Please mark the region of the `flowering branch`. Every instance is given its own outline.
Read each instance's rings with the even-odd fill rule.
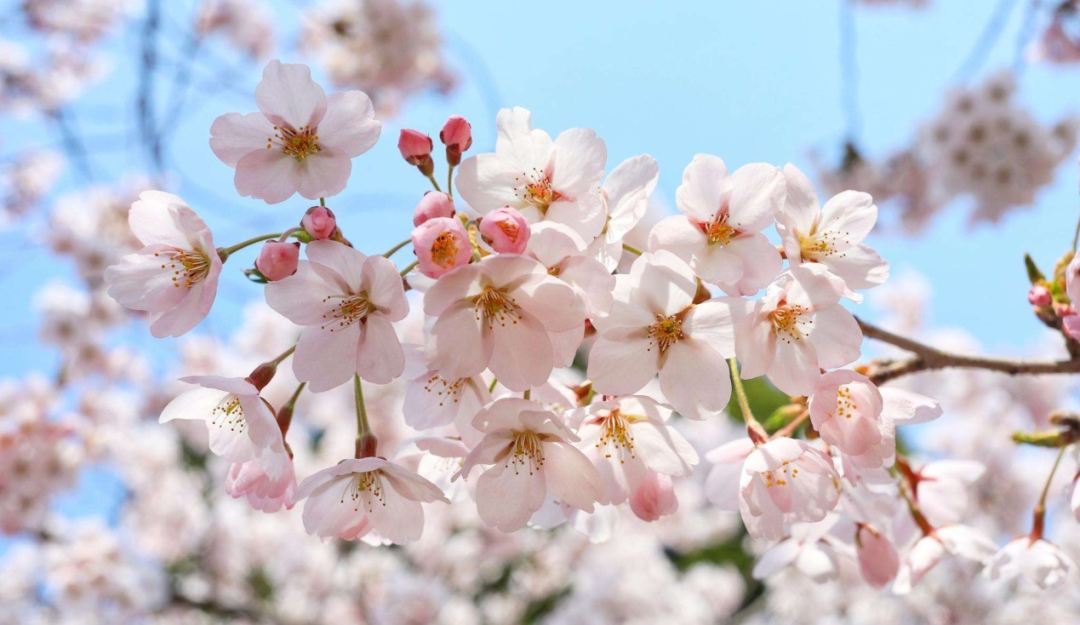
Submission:
[[[985,356],[979,356],[951,353],[890,332],[856,317],[864,336],[893,345],[915,355],[911,358],[900,360],[881,360],[871,364],[868,376],[877,384],[922,371],[950,368],[968,368],[989,370],[1015,375],[1080,373],[1080,359],[1052,361],[1036,361]]]

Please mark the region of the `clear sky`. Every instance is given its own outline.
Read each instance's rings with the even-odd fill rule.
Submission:
[[[475,153],[493,148],[494,115],[499,107],[518,105],[533,110],[535,125],[554,134],[575,126],[593,127],[608,143],[609,170],[628,157],[647,151],[661,162],[657,194],[671,205],[685,165],[699,152],[718,154],[733,168],[752,161],[793,162],[810,172],[810,150],[836,151],[844,135],[839,45],[839,2],[591,2],[556,0],[540,3],[485,1],[435,3],[447,36],[448,57],[462,79],[453,96],[421,95],[398,118],[385,121],[383,140],[355,162],[349,191],[329,201],[349,236],[363,251],[380,252],[408,236],[412,209],[426,183],[396,155],[396,136],[403,125],[436,134],[447,114],[463,114],[473,123]],[[953,205],[919,238],[877,232],[867,241],[892,263],[895,275],[914,270],[926,276],[934,287],[933,322],[964,327],[995,351],[1019,351],[1043,334],[1028,307],[1022,257],[1029,250],[1046,266],[1069,245],[1079,212],[1075,156],[1059,169],[1055,185],[1041,194],[1034,209],[1013,212],[1001,225],[968,229],[964,201]],[[923,11],[858,7],[855,11],[861,144],[872,157],[907,143],[920,121],[933,114],[999,3],[935,0]],[[189,98],[168,149],[178,191],[210,223],[220,246],[294,224],[309,203],[299,197],[275,206],[235,196],[229,170],[212,155],[207,143],[211,121],[222,112],[255,110],[253,92],[261,67],[253,67],[223,88],[207,80],[215,68],[240,66],[220,52],[200,58],[195,91]],[[0,347],[19,358],[0,358],[0,375],[19,375],[28,368],[49,368],[54,358],[27,338],[35,328],[30,295],[52,276],[73,280],[70,268],[17,238],[40,233],[16,230],[8,235],[0,281],[8,305],[0,309]],[[139,160],[122,151],[136,124],[131,109],[115,107],[117,91],[131,92],[139,39],[133,32],[110,41],[106,53],[114,75],[92,89],[77,114],[81,128],[97,137],[92,143],[103,181],[138,172]],[[1055,121],[1078,106],[1080,71],[1031,65],[1021,77],[1019,98],[1043,121]],[[261,295],[256,286],[243,284],[239,263],[229,262],[219,303],[206,326],[215,333],[236,325],[238,305]],[[976,77],[1013,64],[1024,19],[1023,2],[1002,1],[1015,6],[996,46]],[[0,120],[0,155],[16,154],[28,142],[56,139],[50,130],[33,123]],[[168,2],[166,56],[176,57],[187,2]],[[294,2],[269,2],[290,42],[299,19]],[[17,23],[0,25],[0,36],[20,40]],[[160,107],[169,107],[170,90],[164,88]],[[298,54],[281,54],[283,61],[301,60]],[[72,178],[63,185],[70,191],[80,187]]]

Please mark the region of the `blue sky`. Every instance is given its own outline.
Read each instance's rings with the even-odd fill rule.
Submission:
[[[447,114],[463,114],[474,124],[474,151],[489,151],[494,141],[494,114],[499,107],[518,105],[533,110],[535,124],[553,134],[575,126],[593,127],[608,142],[609,170],[626,158],[647,151],[660,161],[659,195],[671,205],[684,167],[700,151],[719,155],[733,168],[752,161],[793,162],[810,172],[810,150],[835,151],[844,137],[838,40],[839,2],[580,2],[510,3],[489,1],[435,3],[447,36],[448,56],[462,80],[453,96],[423,95],[412,102],[397,119],[386,120],[380,145],[355,161],[350,189],[329,201],[350,238],[366,251],[381,252],[409,235],[411,210],[426,183],[396,155],[396,136],[402,126],[436,134]],[[1024,251],[1048,266],[1069,244],[1079,211],[1075,158],[1069,158],[1033,209],[1014,212],[1000,226],[967,227],[965,202],[955,203],[919,238],[875,232],[868,241],[893,263],[894,275],[914,270],[927,276],[934,289],[931,317],[937,324],[965,327],[994,351],[1020,351],[1043,334],[1025,301]],[[935,1],[923,11],[858,7],[855,12],[862,145],[870,155],[881,155],[906,143],[920,122],[933,114],[999,3]],[[298,196],[274,207],[235,195],[229,170],[211,154],[207,142],[211,121],[222,112],[254,110],[253,90],[261,67],[253,67],[228,90],[213,88],[201,78],[176,128],[167,153],[175,168],[175,188],[212,226],[220,246],[294,224],[309,203]],[[36,326],[30,303],[32,293],[51,277],[74,280],[70,267],[49,258],[47,251],[10,240],[0,281],[10,303],[1,310],[0,346],[21,357],[0,359],[0,375],[50,368],[55,358],[28,338]],[[140,158],[122,149],[136,124],[130,108],[116,108],[115,93],[133,91],[138,38],[132,33],[112,39],[104,50],[115,73],[91,90],[76,112],[84,130],[101,138],[93,144],[102,181],[139,171]],[[1053,121],[1078,108],[1080,71],[1032,65],[1020,80],[1020,98],[1040,120]],[[217,333],[236,326],[239,304],[261,296],[258,289],[242,280],[240,263],[229,262],[223,294],[206,327]],[[34,122],[0,120],[0,155],[8,156],[39,140],[56,141],[51,130]],[[975,77],[1014,63],[1025,3],[1002,0],[1015,7],[995,49]],[[186,3],[169,3],[167,55],[175,56]],[[201,58],[197,76],[240,63],[219,50]],[[299,23],[294,3],[271,2],[279,28]],[[0,35],[21,40],[16,26],[8,21]],[[80,184],[70,176],[63,188],[76,191]],[[165,89],[159,106],[167,108],[170,89]],[[154,346],[164,354],[171,339]],[[303,59],[286,53],[283,61]]]

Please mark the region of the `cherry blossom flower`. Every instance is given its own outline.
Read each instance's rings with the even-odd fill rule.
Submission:
[[[643,255],[634,262],[629,275],[618,275],[615,293],[615,302],[610,315],[592,320],[600,336],[590,352],[588,375],[598,392],[614,395],[635,393],[659,373],[661,390],[674,408],[686,417],[698,419],[720,414],[725,408],[730,397],[731,387],[725,359],[734,353],[730,304],[721,298],[694,305],[697,284],[689,266],[672,253],[663,250]]]
[[[510,207],[505,207],[495,210],[484,216],[479,225],[479,232],[496,253],[520,254],[524,252],[528,243],[530,235],[530,225],[518,211]]]
[[[985,570],[990,579],[1009,579],[1022,576],[1045,590],[1059,587],[1075,574],[1076,564],[1063,550],[1056,545],[1041,538],[1025,535],[1016,538],[995,554]]]
[[[567,418],[581,439],[578,446],[594,463],[605,486],[605,496],[599,503],[617,505],[624,502],[643,486],[650,470],[668,477],[683,477],[691,474],[693,465],[697,464],[698,454],[680,433],[667,423],[672,409],[648,397],[632,395],[598,402],[570,411]],[[659,485],[655,483],[649,487],[655,490]]]
[[[358,459],[347,459],[330,468],[324,469],[306,478],[295,491],[294,502],[306,499],[303,512],[304,527],[307,533],[325,538],[360,539],[373,531],[386,540],[399,545],[420,539],[424,528],[424,512],[421,503],[449,502],[440,490],[429,481],[399,465],[376,456]]]
[[[941,405],[931,399],[902,389],[890,388],[877,388],[867,377],[853,371],[840,369],[823,374],[809,402],[810,420],[824,441],[842,451],[860,468],[875,468],[892,465],[895,454],[895,426],[924,423],[942,415]]]
[[[293,496],[297,485],[292,461],[287,452],[273,452],[263,456],[259,460],[232,464],[225,483],[225,491],[234,498],[246,497],[253,508],[269,513],[278,511],[284,506],[291,509]],[[271,466],[269,472],[264,465]]]
[[[869,194],[853,191],[844,191],[821,206],[811,183],[795,165],[787,164],[783,171],[787,187],[786,200],[777,217],[777,229],[781,236],[787,259],[793,267],[805,262],[820,263],[844,281],[847,296],[858,303],[863,298],[853,290],[871,288],[887,280],[889,265],[871,248],[861,243],[873,227],[877,217],[877,208]]]
[[[781,538],[786,524],[798,521],[813,523],[820,521],[836,506],[840,494],[839,477],[829,456],[804,441],[787,438],[779,438],[759,446],[751,452],[744,463],[739,482],[740,495],[739,506],[744,523],[752,537],[773,540]]]
[[[256,88],[256,100],[260,112],[243,115],[231,113],[218,117],[212,125],[210,146],[221,161],[236,170],[234,181],[240,195],[261,199],[271,204],[283,202],[297,192],[308,199],[333,196],[344,190],[352,168],[351,160],[369,150],[378,141],[382,125],[374,119],[374,111],[369,97],[360,91],[339,92],[327,96],[319,85],[312,80],[309,68],[303,65],[285,64],[273,59],[264,69],[262,80]]]
[[[425,314],[439,317],[431,329],[426,348],[429,365],[447,380],[473,377],[487,368],[508,388],[515,391],[523,391],[546,383],[553,367],[553,348],[549,333],[571,330],[584,324],[584,304],[572,288],[548,274],[544,267],[535,260],[514,255],[492,255],[479,262],[461,267],[441,277],[428,291],[424,300]]]
[[[131,207],[129,221],[131,229],[144,247],[137,252],[123,257],[119,264],[109,267],[104,273],[109,295],[126,308],[150,312],[150,332],[156,337],[179,336],[191,330],[205,318],[215,299],[222,262],[214,246],[212,234],[204,222],[177,196],[159,191],[145,191]]]
[[[322,392],[349,381],[355,374],[372,383],[386,384],[401,374],[404,368],[404,352],[392,323],[406,318],[408,307],[400,275],[392,262],[381,256],[367,256],[346,245],[332,241],[315,241],[306,245],[307,261],[300,261],[296,274],[266,285],[266,300],[270,307],[298,325],[304,326],[293,357],[293,367],[298,380],[309,383],[311,391]]]
[[[650,197],[655,189],[658,179],[658,164],[654,157],[645,154],[625,160],[608,174],[600,190],[600,195],[604,204],[607,220],[602,233],[590,247],[598,259],[611,271],[616,269],[622,256],[624,239],[641,220],[648,208]]]
[[[826,536],[840,521],[840,516],[836,514],[828,514],[822,521],[811,523],[796,523],[792,525],[790,535],[774,545],[761,556],[755,564],[752,574],[755,579],[765,579],[774,575],[789,566],[793,566],[816,583],[823,583],[837,578],[840,570],[837,552]]]
[[[483,406],[491,403],[492,397],[487,384],[479,375],[446,381],[437,371],[427,371],[410,382],[405,392],[402,411],[406,424],[415,429],[422,430],[448,425],[458,420],[460,415],[464,415],[465,423],[470,423]]]
[[[737,512],[740,508],[740,481],[746,459],[756,448],[752,440],[746,437],[741,437],[723,444],[707,453],[705,458],[712,466],[706,478],[704,492],[709,501],[721,509],[731,512]]]
[[[418,270],[422,275],[435,279],[457,268],[467,265],[472,257],[473,250],[468,233],[459,220],[453,217],[432,217],[424,221],[414,229],[411,236],[414,250],[418,260]]]
[[[985,474],[985,466],[979,462],[963,460],[940,460],[925,464],[916,474],[916,493],[921,511],[931,524],[935,526],[961,522],[968,509],[972,498],[970,486]]]
[[[784,180],[780,168],[764,163],[748,164],[729,175],[724,162],[716,156],[699,153],[684,171],[682,185],[677,189],[676,202],[683,215],[668,217],[653,227],[649,237],[650,250],[669,250],[691,265],[695,274],[707,282],[718,285],[730,295],[752,295],[775,278],[782,268],[782,261],[777,250],[761,231],[772,224],[784,198]]]
[[[988,538],[977,530],[965,525],[949,525],[937,528],[933,532],[918,539],[907,551],[902,561],[893,585],[893,592],[899,595],[905,595],[931,570],[935,567],[948,555],[963,558],[984,565],[988,563],[997,551],[997,546]]]
[[[734,300],[732,311],[735,315],[735,347],[744,380],[765,375],[782,391],[793,396],[810,395],[821,376],[820,370],[838,367],[851,363],[859,357],[862,333],[854,317],[838,303],[844,291],[843,283],[818,264],[804,264],[791,268],[780,276],[757,301]]]
[[[503,532],[515,531],[524,527],[534,513],[540,509],[549,493],[565,505],[589,512],[593,511],[593,504],[604,497],[604,485],[596,469],[586,456],[573,445],[581,441],[559,417],[530,400],[503,397],[484,408],[474,419],[473,425],[486,435],[465,459],[460,474],[467,479],[475,465],[493,465],[481,474],[476,485],[477,511],[485,523]]]
[[[867,524],[859,524],[855,534],[857,557],[862,578],[874,588],[882,588],[896,577],[899,567],[899,556],[891,541],[881,532]]]
[[[205,420],[209,434],[209,447],[212,452],[234,463],[260,462],[263,470],[270,479],[278,480],[287,469],[291,473],[291,462],[282,462],[281,455],[288,459],[279,427],[271,409],[262,398],[258,389],[247,379],[206,375],[183,377],[181,381],[200,386],[176,397],[162,411],[159,421],[164,423],[177,419]]]
[[[605,223],[604,205],[597,190],[603,176],[606,159],[606,144],[590,129],[573,129],[563,132],[553,142],[546,132],[531,127],[531,112],[522,108],[501,109],[497,117],[498,136],[495,153],[486,153],[471,157],[461,163],[456,182],[460,196],[482,215],[507,205],[521,212],[530,223],[549,221],[565,224],[589,241],[601,233]]]

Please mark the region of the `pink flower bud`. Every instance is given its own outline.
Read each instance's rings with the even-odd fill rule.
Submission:
[[[450,217],[436,217],[427,220],[415,228],[412,234],[413,247],[419,262],[418,269],[423,275],[435,279],[456,268],[468,264],[473,254],[468,233],[458,219]]]
[[[430,155],[433,148],[433,144],[431,138],[427,135],[418,131],[409,129],[402,129],[400,135],[398,145],[402,157],[409,163],[416,166],[422,166],[425,162],[430,161]]]
[[[1049,289],[1043,285],[1034,285],[1029,292],[1028,297],[1029,303],[1038,307],[1045,307],[1052,304],[1052,297]]]
[[[453,217],[455,213],[455,209],[453,201],[450,196],[443,192],[429,191],[423,197],[415,208],[413,220],[414,226],[418,226],[427,221],[434,218],[448,218]]]
[[[1052,302],[1053,309],[1057,316],[1064,318],[1077,314],[1072,304],[1068,304],[1060,302]]]
[[[456,115],[449,117],[439,135],[442,142],[446,147],[447,160],[452,167],[460,164],[461,154],[469,149],[472,143],[471,126],[463,117]]]
[[[336,229],[336,220],[335,216],[331,210],[322,206],[314,206],[307,211],[301,222],[301,227],[316,240],[326,240],[333,236]]]
[[[866,582],[876,588],[881,588],[887,584],[895,578],[899,567],[899,560],[897,552],[891,542],[885,536],[866,525],[860,525],[857,531],[856,540],[858,560],[861,573]]]
[[[496,252],[505,253],[519,254],[525,251],[530,235],[530,227],[526,219],[516,209],[509,207],[503,207],[489,213],[480,221],[479,230],[484,239]]]
[[[677,511],[678,502],[674,492],[673,480],[668,476],[658,473],[650,469],[637,489],[631,496],[629,500],[630,507],[636,516],[645,521],[656,521],[662,516],[673,514]]]
[[[296,242],[280,242],[273,239],[265,243],[255,262],[256,267],[268,280],[277,281],[292,275],[296,272],[298,264],[300,243]]]

